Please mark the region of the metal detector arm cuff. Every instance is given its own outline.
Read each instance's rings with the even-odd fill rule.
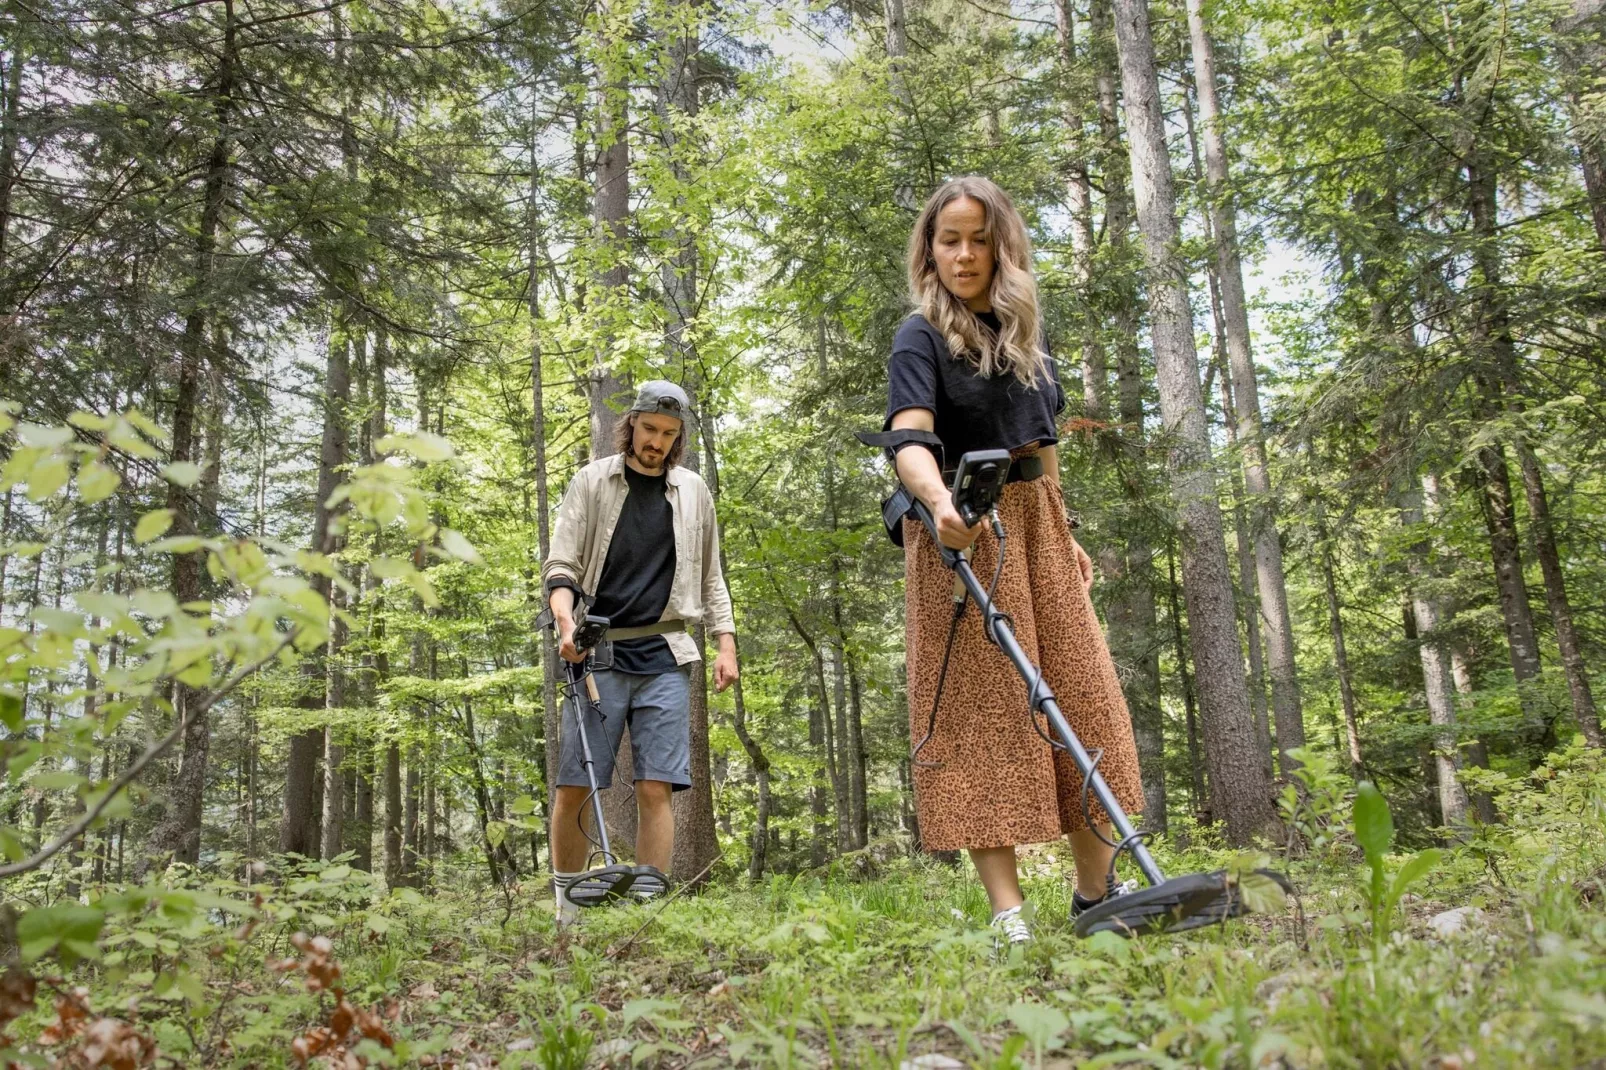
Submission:
[[[857,432],[856,436],[863,444],[884,449],[889,462],[896,466],[896,455],[901,449],[915,445],[923,446],[930,450],[937,460],[939,469],[943,468],[944,448],[942,441],[935,433],[907,428],[877,432]]]

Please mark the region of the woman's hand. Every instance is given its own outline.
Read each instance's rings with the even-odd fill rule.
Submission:
[[[964,550],[972,545],[982,530],[982,523],[967,527],[948,496],[938,498],[932,509],[939,538],[943,545],[954,550]]]
[[[1085,590],[1090,590],[1094,581],[1094,566],[1090,557],[1084,549],[1073,540],[1073,546],[1075,550],[1078,567],[1080,571]]]

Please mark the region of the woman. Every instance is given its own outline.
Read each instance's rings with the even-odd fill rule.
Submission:
[[[1058,477],[1056,416],[1066,402],[1041,336],[1037,292],[1024,222],[1006,194],[987,178],[967,177],[949,181],[933,194],[916,223],[907,251],[911,297],[918,310],[899,328],[891,354],[886,428],[934,432],[942,441],[942,466],[932,447],[906,443],[895,446],[899,478],[930,508],[944,546],[973,549],[973,567],[985,583],[993,576],[1000,544],[986,524],[968,528],[952,505],[946,473],[970,449],[1007,449],[1024,461],[998,502],[1006,549],[994,601],[1011,616],[1018,641],[1043,671],[1070,723],[1089,750],[1103,749],[1100,769],[1124,809],[1141,810],[1143,795],[1130,718],[1090,597],[1092,562],[1071,536]],[[1072,912],[1080,912],[1119,890],[1107,885],[1112,850],[1088,827],[1081,809],[1081,776],[1067,755],[1052,750],[1032,722],[1025,685],[1002,653],[986,641],[973,603],[953,630],[946,674],[942,670],[954,614],[954,581],[922,523],[906,519],[906,634],[911,732],[918,748],[914,778],[921,839],[928,850],[967,849],[989,897],[998,946],[1024,944],[1031,939],[1016,867],[1015,846],[1069,837],[1077,873]],[[1094,803],[1092,813],[1108,839],[1107,816]]]

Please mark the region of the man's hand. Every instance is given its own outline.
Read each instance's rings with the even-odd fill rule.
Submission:
[[[714,683],[716,692],[723,692],[738,679],[739,672],[735,640],[733,634],[723,633],[718,638],[719,651],[714,662]]]
[[[983,525],[979,523],[974,526],[966,526],[959,513],[948,496],[944,495],[937,500],[932,510],[939,538],[943,545],[954,550],[964,550],[972,545],[982,530]]]
[[[575,593],[571,588],[559,586],[553,588],[549,596],[549,604],[557,631],[560,657],[570,662],[578,663],[584,660],[584,655],[577,651],[573,642],[576,625],[573,615],[575,600]]]
[[[574,644],[574,636],[576,629],[576,624],[572,616],[565,616],[560,618],[555,618],[559,637],[559,654],[564,660],[574,663],[579,663],[584,661],[586,655],[578,651]]]

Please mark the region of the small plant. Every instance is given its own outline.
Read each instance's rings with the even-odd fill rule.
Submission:
[[[1382,794],[1369,781],[1358,784],[1353,810],[1355,838],[1362,848],[1370,874],[1364,890],[1370,909],[1374,947],[1380,951],[1388,936],[1394,910],[1410,886],[1428,873],[1438,862],[1443,852],[1436,848],[1424,850],[1409,858],[1389,882],[1387,875],[1386,856],[1393,842],[1394,828],[1391,812]]]

